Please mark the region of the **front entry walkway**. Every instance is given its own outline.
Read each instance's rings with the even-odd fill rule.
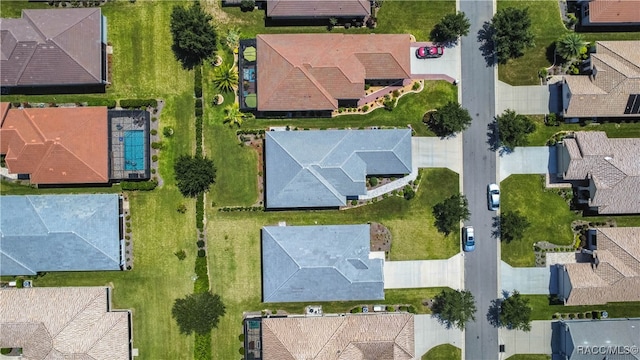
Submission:
[[[416,358],[419,359],[428,351],[435,346],[443,344],[450,344],[462,349],[464,346],[463,332],[456,328],[447,329],[444,325],[440,324],[438,320],[430,315],[421,314],[414,317],[415,351]]]
[[[560,88],[557,84],[545,85],[523,86],[514,86],[498,81],[496,84],[496,114],[500,114],[507,109],[512,109],[517,113],[527,115],[557,113],[561,112],[560,92]]]
[[[462,255],[459,253],[448,259],[444,260],[393,261],[386,261],[384,265],[384,289],[416,288],[439,287],[449,287],[453,289],[459,289],[463,288],[462,263]]]
[[[510,330],[502,328],[499,329],[499,337],[500,345],[504,345],[505,352],[500,354],[500,359],[506,359],[515,354],[543,354],[552,355],[552,321],[532,321],[530,333],[518,330]]]
[[[448,168],[461,175],[462,167],[462,136],[443,139],[436,137],[412,137],[412,148],[413,168]]]
[[[516,289],[522,294],[540,295],[557,294],[557,272],[555,266],[549,267],[513,267],[501,260],[501,290],[511,292]]]
[[[556,147],[544,146],[517,147],[510,153],[506,153],[501,156],[499,161],[500,169],[500,182],[513,174],[555,174],[557,168]]]

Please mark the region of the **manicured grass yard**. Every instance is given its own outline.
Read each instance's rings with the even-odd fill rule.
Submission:
[[[547,141],[555,134],[561,131],[605,131],[610,138],[630,137],[640,137],[640,123],[636,122],[637,123],[605,123],[601,124],[595,123],[590,125],[572,124],[567,124],[563,123],[559,126],[544,126],[544,116],[538,115],[529,117],[536,122],[536,131],[528,136],[529,144],[531,146],[540,146],[545,145]]]
[[[429,351],[422,356],[421,360],[452,360],[461,359],[461,349],[452,345],[448,344],[442,344],[430,349]]]
[[[513,85],[531,85],[540,83],[536,73],[542,67],[548,67],[552,65],[548,59],[547,50],[563,34],[569,32],[561,22],[558,2],[554,0],[526,1],[510,0],[498,0],[498,9],[509,7],[523,8],[528,7],[532,22],[532,30],[535,36],[535,48],[526,51],[524,56],[518,59],[510,60],[507,65],[499,66],[499,79]],[[592,33],[581,33],[586,41],[607,40],[640,40],[640,32]]]
[[[562,305],[550,305],[548,296],[544,295],[523,295],[524,298],[528,299],[532,309],[531,320],[551,320],[554,313],[582,313],[590,311],[607,311],[610,318],[623,318],[640,317],[640,302],[630,302],[610,303],[603,305],[566,306]]]

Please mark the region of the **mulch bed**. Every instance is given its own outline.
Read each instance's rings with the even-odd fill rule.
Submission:
[[[371,246],[371,251],[385,251],[387,254],[390,250],[392,237],[389,229],[380,223],[372,222],[370,224]]]

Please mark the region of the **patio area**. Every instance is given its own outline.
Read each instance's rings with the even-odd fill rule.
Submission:
[[[257,106],[256,61],[257,57],[255,39],[249,39],[240,41],[238,64],[240,79],[242,86],[239,92],[239,102],[241,110],[255,110]]]

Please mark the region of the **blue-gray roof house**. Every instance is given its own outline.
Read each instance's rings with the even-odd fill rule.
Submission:
[[[120,229],[120,215],[119,194],[92,194],[86,195],[4,196],[0,197],[0,275],[34,275],[38,272],[61,271],[87,271],[120,270],[123,263]]]
[[[262,228],[262,270],[263,302],[339,301],[360,300],[384,300],[383,259],[370,259],[370,225],[335,225],[333,226],[271,226]]]
[[[618,360],[635,360],[640,359],[638,352],[640,345],[640,318],[633,318],[621,319],[594,320],[589,319],[579,320],[562,320],[554,327],[552,337],[552,360],[601,360],[605,359]]]
[[[372,175],[403,175],[412,172],[411,139],[411,129],[401,129],[399,130],[335,130],[313,131],[275,131],[267,132],[265,141],[266,195],[265,203],[267,208],[308,208],[337,207],[346,205],[347,199],[357,199],[358,195],[366,195],[366,177]]]

